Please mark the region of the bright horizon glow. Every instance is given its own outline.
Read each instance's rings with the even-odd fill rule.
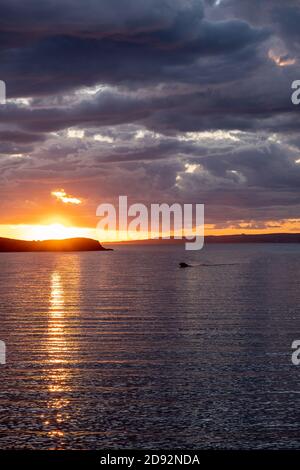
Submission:
[[[31,241],[35,240],[40,241],[53,239],[57,240],[69,238],[75,238],[79,237],[97,239],[97,237],[95,229],[80,227],[68,227],[61,223],[50,223],[52,224],[38,225],[0,225],[0,237],[3,237]]]
[[[69,226],[61,222],[52,221],[47,224],[39,224],[35,225],[27,224],[0,224],[0,237],[24,240],[32,241],[33,240],[41,240],[75,238],[81,237],[94,239],[102,242],[111,243],[132,240],[144,240],[149,238],[149,234],[144,232],[136,233],[130,233],[122,232],[118,234],[118,239],[115,238],[115,232],[106,231],[101,233],[96,228],[86,227],[79,227]],[[280,222],[280,224],[275,221],[270,221],[265,228],[250,228],[246,222],[236,227],[232,226],[222,228],[217,228],[212,224],[205,224],[205,235],[227,235],[250,234],[295,233],[300,233],[300,219],[288,219]],[[157,238],[160,235],[156,234]],[[155,233],[152,237],[154,239]]]

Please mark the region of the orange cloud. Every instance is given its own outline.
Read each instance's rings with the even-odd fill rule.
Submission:
[[[78,205],[82,203],[82,200],[78,198],[67,194],[64,189],[60,189],[60,190],[53,191],[52,190],[51,195],[55,197],[60,201],[66,204],[73,204]]]
[[[275,51],[271,49],[268,54],[269,58],[278,66],[280,67],[284,67],[288,66],[293,65],[296,63],[296,59],[294,58],[289,57],[286,53],[286,55],[282,55],[276,54],[276,52]]]

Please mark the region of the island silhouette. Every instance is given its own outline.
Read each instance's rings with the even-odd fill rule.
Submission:
[[[112,249],[104,248],[97,240],[85,238],[72,238],[57,240],[33,241],[28,241],[5,238],[0,238],[0,252],[45,252],[49,251],[60,252],[89,251],[112,251]]]

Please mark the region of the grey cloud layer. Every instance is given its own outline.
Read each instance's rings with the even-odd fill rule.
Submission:
[[[0,78],[7,81],[8,98],[30,98],[29,103],[9,100],[7,106],[0,107],[0,150],[3,188],[15,188],[8,194],[12,205],[30,184],[43,185],[48,193],[55,180],[76,192],[82,192],[95,207],[103,194],[113,197],[130,187],[131,196],[199,201],[208,204],[211,220],[270,218],[277,213],[280,218],[296,217],[300,204],[298,192],[300,177],[298,128],[300,112],[291,102],[291,81],[300,79],[299,56],[300,35],[299,31],[300,7],[297,1],[289,0],[285,2],[249,0],[223,0],[218,7],[214,1],[184,0],[87,0],[35,1],[2,0],[0,19]],[[293,58],[295,63],[287,67],[278,67],[268,55],[269,50],[276,47],[286,58]],[[187,140],[185,132],[213,132],[222,130],[225,138],[191,136]],[[67,133],[70,128],[84,131],[84,137],[77,138]],[[99,90],[93,94],[88,88],[96,85]],[[227,133],[241,131],[235,139]],[[189,172],[188,164],[199,165]]]

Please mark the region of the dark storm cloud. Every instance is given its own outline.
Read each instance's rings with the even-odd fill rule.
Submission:
[[[33,147],[21,146],[16,146],[12,143],[8,142],[0,142],[0,155],[13,154],[22,153],[20,152],[28,151],[32,151],[33,149]]]
[[[264,145],[260,147],[245,148],[225,154],[201,158],[201,164],[214,175],[225,178],[230,172],[233,181],[252,187],[254,186],[278,190],[287,189],[290,191],[295,191],[298,196],[298,201],[300,202],[299,186],[300,176],[300,165],[295,163],[295,152],[291,152],[283,146],[274,144]]]
[[[1,13],[0,28],[2,36],[0,59],[2,77],[9,85],[10,96],[30,96],[40,94],[56,93],[76,87],[102,82],[116,85],[143,86],[147,83],[160,83],[164,81],[192,81],[192,74],[186,69],[192,66],[202,58],[236,54],[246,49],[248,60],[251,53],[254,57],[257,46],[267,38],[269,32],[251,27],[247,22],[235,19],[218,22],[211,22],[205,19],[201,2],[197,0],[184,1],[180,0],[149,0],[143,3],[132,0],[125,5],[123,0],[82,2],[73,0],[57,2],[4,2]],[[205,69],[206,64],[199,63],[193,81],[201,80],[201,68]]]
[[[244,19],[252,24],[263,26],[268,26],[275,34],[277,33],[282,39],[286,41],[290,47],[299,47],[300,43],[300,32],[299,28],[300,14],[300,7],[299,0],[286,0],[282,1],[276,0],[223,0],[219,12],[221,15],[225,13]]]
[[[37,133],[29,133],[16,130],[0,130],[0,141],[2,142],[19,143],[23,144],[27,143],[40,142],[44,140],[45,140],[45,136],[42,135]]]
[[[274,11],[273,18],[278,26],[283,37],[293,52],[300,53],[300,33],[299,29],[300,15],[300,7],[299,3],[289,2],[285,5],[278,6]]]
[[[203,6],[200,0],[144,0],[140,2],[133,0],[124,1],[120,0],[70,0],[27,0],[25,4],[20,0],[1,0],[1,15],[0,26],[3,31],[28,33],[31,37],[70,33],[71,35],[92,36],[100,37],[118,33],[132,29],[134,32],[160,30],[168,29],[176,19],[183,15],[188,19],[203,18]]]
[[[167,139],[159,141],[157,144],[153,143],[149,145],[137,145],[133,148],[119,145],[114,151],[110,150],[105,152],[102,151],[102,155],[96,158],[96,161],[109,163],[110,162],[132,162],[136,161],[140,162],[145,161],[164,160],[170,158],[175,159],[181,156],[188,156],[186,157],[204,155],[208,154],[208,149],[203,145],[199,145],[189,142],[180,142],[176,139]]]

